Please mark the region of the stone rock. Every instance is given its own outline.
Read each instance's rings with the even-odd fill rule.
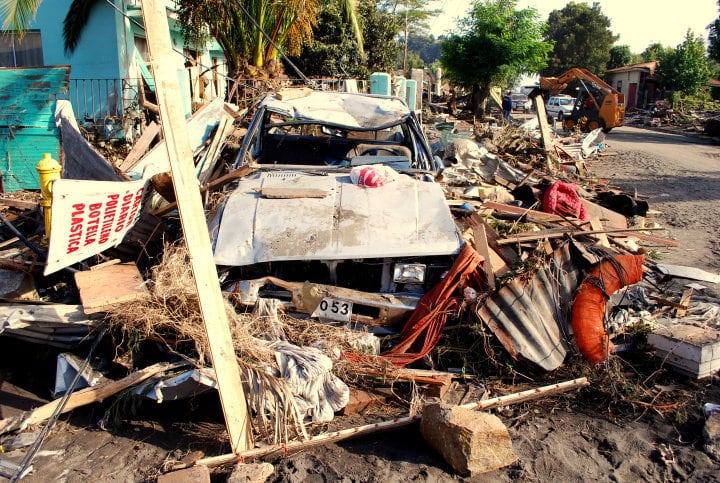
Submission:
[[[465,476],[473,476],[494,470],[511,464],[518,459],[512,449],[512,443],[507,429],[500,419],[489,413],[438,403],[425,405],[421,422],[421,431],[425,439],[436,449],[458,474]]]
[[[274,468],[272,464],[268,463],[256,463],[246,464],[238,463],[226,482],[231,483],[263,483],[267,481],[270,476],[274,473]]]
[[[157,479],[157,483],[210,483],[210,473],[208,467],[203,465],[198,465],[186,469],[175,471],[161,475]]]
[[[707,417],[703,432],[705,442],[704,445],[704,449],[707,454],[717,461],[720,461],[720,412],[716,412],[711,414]]]

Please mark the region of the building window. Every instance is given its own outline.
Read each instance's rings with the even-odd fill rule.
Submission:
[[[622,91],[622,80],[618,80],[617,83],[617,91]]]
[[[12,31],[6,31],[0,32],[0,67],[17,67],[44,66],[42,47],[41,31],[34,31],[27,31],[21,40],[16,32]]]

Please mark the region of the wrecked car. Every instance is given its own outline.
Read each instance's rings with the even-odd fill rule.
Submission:
[[[308,90],[300,95],[270,94],[257,104],[233,168],[251,167],[256,170],[238,181],[221,204],[212,224],[214,258],[226,290],[232,291],[244,305],[253,305],[260,296],[281,299],[291,310],[326,320],[374,325],[392,325],[404,321],[414,309],[420,297],[446,274],[463,243],[440,186],[434,180],[443,163],[434,157],[416,116],[400,98],[381,96]],[[373,183],[361,176],[369,174],[384,183]]]

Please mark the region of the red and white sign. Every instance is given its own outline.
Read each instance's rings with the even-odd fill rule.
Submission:
[[[48,257],[44,273],[48,275],[119,244],[140,215],[143,197],[146,190],[146,180],[122,182],[72,180],[58,179],[52,183],[52,215]]]

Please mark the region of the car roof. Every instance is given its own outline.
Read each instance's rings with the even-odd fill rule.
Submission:
[[[411,113],[405,101],[397,97],[326,91],[310,91],[299,97],[291,99],[277,93],[270,94],[261,101],[260,105],[271,111],[302,122],[315,122],[355,128],[366,129],[378,128],[403,122]]]

